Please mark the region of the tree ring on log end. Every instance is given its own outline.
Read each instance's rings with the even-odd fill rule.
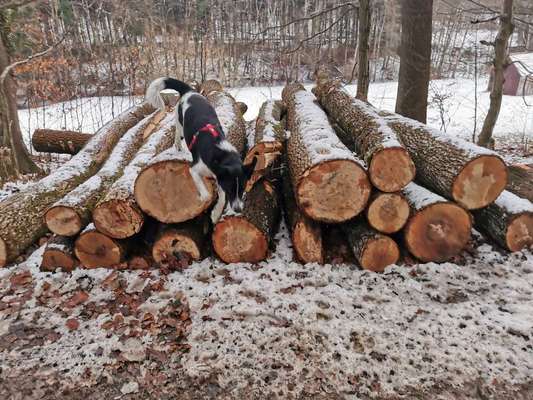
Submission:
[[[485,155],[476,158],[466,164],[456,178],[453,184],[452,191],[452,195],[454,200],[468,209],[478,209],[486,206],[495,201],[505,188],[507,183],[507,169],[505,164],[502,159],[497,156],[489,155]]]
[[[193,239],[174,230],[167,230],[157,240],[152,249],[152,256],[157,263],[162,264],[172,263],[174,261],[182,261],[178,259],[183,256],[188,260],[199,260],[201,257],[201,250]]]
[[[507,229],[506,236],[506,242],[510,251],[518,251],[533,245],[533,213],[524,213],[514,217]]]
[[[0,267],[2,267],[6,265],[7,263],[7,248],[6,244],[3,239],[0,238]]]
[[[225,217],[225,218],[215,225],[213,233],[213,246],[214,250],[220,259],[227,263],[246,262],[255,263],[263,260],[267,257],[268,245],[268,240],[262,232],[254,225],[242,217],[236,216]]]
[[[93,212],[93,220],[96,228],[101,232],[113,238],[120,239],[124,239],[132,236],[140,231],[144,223],[144,216],[137,206],[131,202],[118,200],[110,200],[98,205]]]
[[[376,272],[383,272],[386,267],[396,263],[400,256],[399,248],[395,241],[391,238],[383,235],[378,235],[378,237],[372,240],[369,240],[365,245],[362,251],[362,256],[359,261],[362,268]]]
[[[403,196],[396,193],[381,193],[373,200],[370,203],[367,210],[367,219],[370,226],[379,231],[388,234],[397,232],[403,228],[409,217],[410,213],[410,208],[408,203]]]
[[[408,222],[405,228],[405,240],[407,248],[415,257],[425,262],[440,262],[445,261],[458,254],[466,245],[471,235],[471,230],[472,222],[469,213],[461,207],[455,204],[447,202],[443,202],[430,205],[418,211]]]
[[[366,172],[359,164],[350,160],[332,160],[319,163],[305,171],[300,178],[296,192],[296,198],[299,206],[304,213],[313,220],[332,223],[341,222],[351,219],[360,213],[365,207],[369,199],[371,188]]]
[[[292,240],[296,255],[297,258],[304,263],[310,263],[312,262],[323,263],[324,259],[323,255],[322,236],[320,230],[320,226],[304,219],[302,219],[296,223],[293,229]]]
[[[371,160],[369,168],[369,176],[372,183],[375,187],[384,192],[395,192],[400,190],[415,178],[416,170],[415,166],[409,154],[404,148],[397,147],[385,148],[374,154]]]
[[[80,235],[75,244],[75,253],[81,264],[86,268],[110,267],[120,263],[122,260],[122,249],[114,240],[99,232],[95,231],[90,231]]]
[[[73,236],[79,233],[82,228],[83,228],[80,216],[78,214],[75,209],[63,206],[55,206],[47,210],[45,214],[45,221],[48,228],[55,234],[63,236]]]
[[[55,271],[56,268],[59,268],[64,271],[69,272],[73,271],[76,266],[76,260],[72,257],[66,254],[62,251],[53,249],[47,249],[43,254],[41,266],[41,270],[48,271]]]
[[[146,213],[161,222],[168,223],[177,223],[189,220],[204,212],[212,203],[214,196],[214,184],[211,179],[203,178],[210,196],[204,201],[200,200],[198,191],[191,176],[189,162],[180,160],[166,160],[149,166],[142,171],[136,179],[134,193],[138,206]]]

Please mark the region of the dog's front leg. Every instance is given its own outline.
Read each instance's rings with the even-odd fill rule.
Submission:
[[[182,141],[183,139],[183,127],[179,120],[178,114],[178,110],[176,110],[175,119],[175,145],[178,151],[182,151],[183,149]]]
[[[216,224],[220,218],[224,210],[226,202],[226,197],[225,193],[221,188],[221,187],[217,185],[218,189],[218,197],[217,202],[213,208],[210,215],[212,223]]]
[[[202,176],[200,170],[199,163],[196,163],[190,170],[191,176],[196,187],[198,191],[200,200],[202,201],[206,201],[209,197],[209,193]]]

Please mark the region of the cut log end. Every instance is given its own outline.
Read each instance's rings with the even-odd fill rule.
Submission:
[[[468,209],[478,209],[486,206],[495,201],[505,188],[507,183],[507,169],[503,160],[496,156],[490,155],[485,155],[476,158],[468,163],[466,165],[456,178],[453,185],[452,194],[454,200]]]
[[[169,264],[188,264],[193,260],[199,260],[201,257],[201,249],[192,237],[173,229],[169,229],[164,232],[155,242],[152,249],[152,257],[157,263],[166,265]]]
[[[73,236],[79,233],[83,227],[81,219],[78,213],[73,208],[62,206],[56,206],[49,209],[45,214],[45,221],[48,228],[55,234],[63,236]]]
[[[515,252],[528,247],[533,246],[533,213],[524,213],[515,217],[509,225],[506,234],[506,240],[509,250]]]
[[[213,246],[214,250],[220,259],[227,263],[246,262],[254,263],[266,259],[268,248],[268,238],[255,226],[244,218],[237,216],[230,216],[217,223],[214,229],[213,236]]]
[[[214,197],[214,185],[212,180],[205,178],[204,181],[209,193],[208,199],[204,201],[200,200],[199,194],[190,173],[189,163],[182,161],[165,161],[152,165],[141,172],[138,177],[135,184],[135,198],[140,208],[146,213],[163,223],[177,223],[189,220],[199,215],[211,205]]]
[[[395,241],[391,238],[383,235],[377,235],[376,238],[368,241],[362,251],[362,255],[359,261],[362,268],[377,272],[383,272],[386,267],[395,263],[399,260],[400,254],[399,248]]]
[[[319,263],[324,263],[324,258],[322,241],[322,237],[319,225],[307,220],[300,220],[295,225],[293,229],[292,236],[293,245],[296,253],[296,257],[303,263],[310,263],[314,262]]]
[[[395,193],[379,193],[370,203],[367,210],[367,219],[370,226],[379,231],[388,234],[397,232],[403,228],[409,218],[410,212],[409,204],[402,195]]]
[[[318,164],[303,173],[297,188],[297,200],[302,211],[309,217],[318,221],[333,223],[345,221],[358,215],[366,206],[371,190],[371,185],[363,168],[353,161],[347,160],[333,160]]]
[[[41,270],[46,271],[55,271],[58,267],[64,271],[70,272],[74,270],[77,266],[77,260],[73,256],[62,251],[58,249],[46,249],[43,254],[42,259],[41,266]]]
[[[111,200],[102,203],[97,206],[93,212],[93,220],[96,227],[99,231],[113,238],[120,239],[124,239],[132,236],[140,231],[144,223],[144,217],[142,211],[138,209],[134,203],[117,200]]]
[[[408,222],[405,229],[405,240],[408,250],[416,257],[424,262],[428,262],[432,261],[439,262],[445,261],[458,254],[466,245],[470,238],[472,223],[469,213],[459,206],[452,203],[437,203],[426,207],[415,214]]]
[[[107,236],[97,231],[89,231],[80,235],[75,244],[75,252],[76,256],[80,261],[82,265],[86,268],[111,267],[118,264],[122,261],[124,255],[123,250],[119,244]]]
[[[370,163],[369,172],[370,179],[375,187],[384,192],[395,192],[400,190],[414,179],[416,171],[414,164],[409,154],[404,148],[398,147],[386,148],[374,154]]]
[[[4,267],[7,263],[8,254],[7,253],[7,248],[6,244],[3,239],[0,238],[0,267]]]

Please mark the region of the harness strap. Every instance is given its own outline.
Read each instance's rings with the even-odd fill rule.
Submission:
[[[191,142],[188,147],[189,151],[193,151],[192,150],[197,141],[198,136],[200,132],[205,132],[210,133],[212,137],[216,138],[220,136],[220,134],[216,129],[216,127],[212,124],[207,124],[204,126],[195,133],[193,137]]]

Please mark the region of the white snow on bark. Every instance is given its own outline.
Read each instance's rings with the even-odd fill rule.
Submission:
[[[438,203],[449,202],[448,200],[413,182],[411,182],[401,190],[404,195],[415,209],[418,210],[432,204]]]
[[[533,204],[528,200],[520,197],[509,191],[504,190],[500,195],[495,201],[495,205],[496,205],[504,209],[507,213],[512,214],[518,214],[528,212],[533,213]]]

